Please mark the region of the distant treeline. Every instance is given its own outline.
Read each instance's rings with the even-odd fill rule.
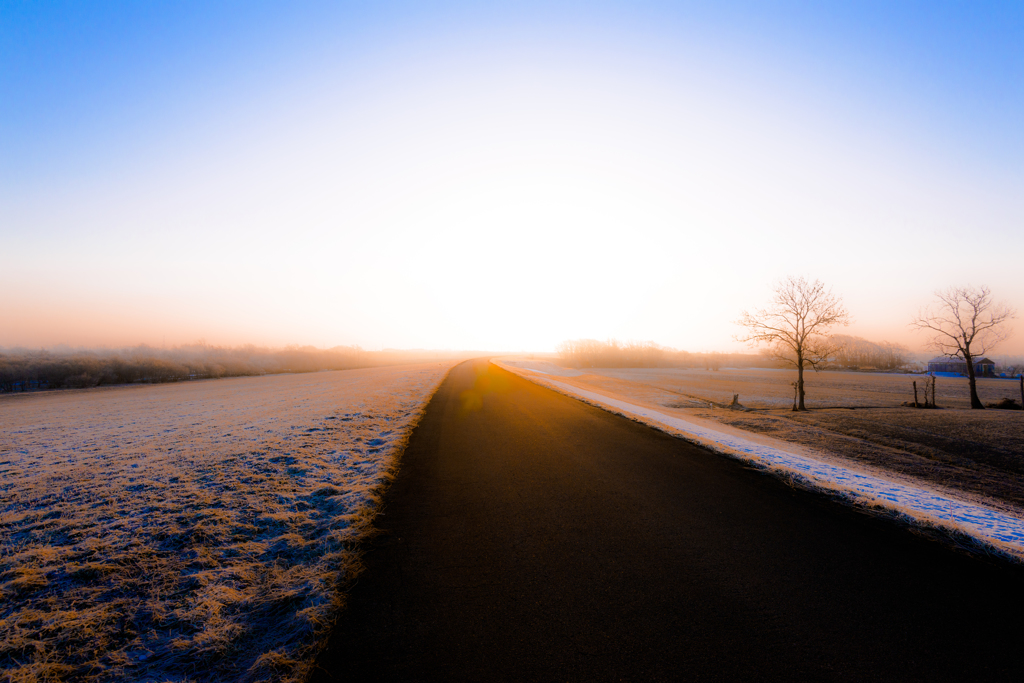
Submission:
[[[660,346],[652,342],[633,342],[621,343],[615,340],[603,341],[580,339],[562,342],[556,349],[562,365],[575,368],[592,367],[675,367],[717,370],[721,367],[787,367],[786,365],[763,354],[721,353],[693,353]],[[907,348],[887,341],[878,343],[851,336],[836,336],[832,338],[837,349],[828,367],[838,369],[895,371],[905,368],[910,363]]]
[[[758,354],[724,353],[693,353],[660,346],[652,342],[631,342],[621,343],[613,339],[605,342],[588,339],[563,341],[556,349],[563,366],[579,368],[590,367],[669,367],[702,368],[716,370],[722,367],[774,367],[779,364]]]
[[[11,349],[0,352],[0,392],[69,388],[81,388],[115,384],[172,382],[197,379],[345,369],[432,361],[471,354],[448,352],[386,350],[382,351],[365,351],[358,347],[336,347],[324,350],[313,347],[292,347],[273,349],[248,346],[230,348],[195,344],[166,349],[143,346],[119,350],[41,350]]]
[[[857,370],[871,370],[894,371],[901,370],[909,366],[911,362],[908,349],[901,345],[885,341],[879,342],[872,342],[863,338],[843,335],[835,335],[831,338],[836,347],[836,351],[828,367]]]

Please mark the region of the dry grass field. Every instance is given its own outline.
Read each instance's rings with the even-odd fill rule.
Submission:
[[[568,369],[545,363],[530,363],[535,368],[581,388],[592,389],[672,413],[703,419],[813,448],[836,457],[877,467],[941,486],[1024,509],[1024,411],[971,410],[966,378],[938,378],[936,396],[940,410],[913,409],[900,404],[913,398],[913,380],[923,390],[923,376],[915,375],[838,372],[806,373],[808,412],[792,413],[794,371],[763,369],[723,369],[719,371],[688,369]],[[979,379],[979,397],[986,403],[1019,395],[1019,385],[1013,380]],[[735,393],[745,410],[727,409]]]
[[[351,545],[367,525],[380,489],[426,403],[453,363],[15,395],[0,399],[0,681],[288,681],[304,679],[319,641],[339,606],[338,582],[354,569]]]

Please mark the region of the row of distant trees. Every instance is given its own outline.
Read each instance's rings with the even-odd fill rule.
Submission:
[[[887,341],[874,342],[858,337],[843,335],[833,335],[831,339],[833,346],[832,352],[824,367],[829,367],[854,370],[870,370],[893,371],[903,370],[910,365],[909,351],[905,346]]]
[[[622,368],[626,367],[641,368],[669,367],[700,368],[717,370],[721,367],[747,367],[765,364],[765,358],[756,355],[735,353],[693,353],[662,346],[650,341],[631,341],[622,343],[616,340],[601,341],[590,339],[565,340],[555,348],[561,363],[564,367],[585,368],[589,367]]]
[[[614,340],[603,342],[591,339],[567,340],[558,345],[556,350],[563,365],[570,367],[662,367],[672,365],[671,351],[652,342],[629,342],[622,344]]]
[[[756,366],[781,367],[786,364],[763,354],[693,353],[662,346],[650,341],[643,342],[633,341],[621,343],[616,340],[601,341],[589,339],[563,341],[556,349],[561,363],[567,367],[583,368],[588,367],[628,367],[643,368],[666,367],[701,368],[717,370],[721,367],[743,367]],[[908,349],[901,345],[885,341],[873,342],[859,337],[836,335],[833,339],[833,352],[826,366],[837,369],[895,371],[906,369],[911,363]]]
[[[0,352],[0,392],[39,389],[79,388],[130,383],[158,383],[210,378],[348,369],[434,360],[444,353],[393,351],[365,351],[358,347],[336,347],[329,349],[310,347],[292,347],[273,349],[251,346],[225,347],[194,344],[165,349],[142,346],[118,350],[67,350],[63,351],[14,349]]]

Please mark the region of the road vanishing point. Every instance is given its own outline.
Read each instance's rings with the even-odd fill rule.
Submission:
[[[1024,571],[1008,562],[966,554],[884,518],[872,516],[666,434],[528,382],[482,359],[456,366],[433,397],[411,439],[375,524],[380,531],[365,544],[364,570],[349,588],[347,604],[312,681],[667,681],[804,680],[859,681],[1021,680]]]

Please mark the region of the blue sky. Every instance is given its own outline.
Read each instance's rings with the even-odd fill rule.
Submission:
[[[904,323],[940,286],[988,283],[999,297],[1024,310],[1024,288],[1013,264],[1024,245],[1024,6],[1019,3],[523,3],[503,8],[471,3],[1,3],[0,8],[0,229],[8,268],[0,278],[0,311],[17,324],[0,331],[0,345],[113,344],[192,341],[448,347],[551,348],[566,336],[637,338],[694,350],[730,347],[738,310],[763,304],[770,281],[793,273],[822,278],[846,299],[857,322],[850,332],[915,344]],[[963,258],[969,243],[989,245],[991,257]]]
[[[148,142],[181,126],[200,125],[237,97],[255,99],[284,83],[342,65],[355,77],[372,75],[374,68],[417,45],[428,51],[443,49],[438,38],[485,51],[491,41],[512,43],[519,52],[555,47],[571,53],[576,45],[647,55],[670,63],[676,45],[696,44],[708,58],[742,71],[758,69],[761,77],[786,82],[800,78],[814,83],[820,98],[843,106],[867,104],[865,115],[917,118],[923,129],[948,140],[965,155],[972,153],[1009,165],[1019,158],[1024,135],[1015,124],[1024,112],[1024,11],[1019,3],[653,3],[624,6],[607,3],[517,3],[517,8],[487,9],[466,3],[305,3],[76,3],[4,2],[0,25],[2,116],[4,174],[23,178],[25,169],[64,167],[99,145],[115,145],[133,134]]]

